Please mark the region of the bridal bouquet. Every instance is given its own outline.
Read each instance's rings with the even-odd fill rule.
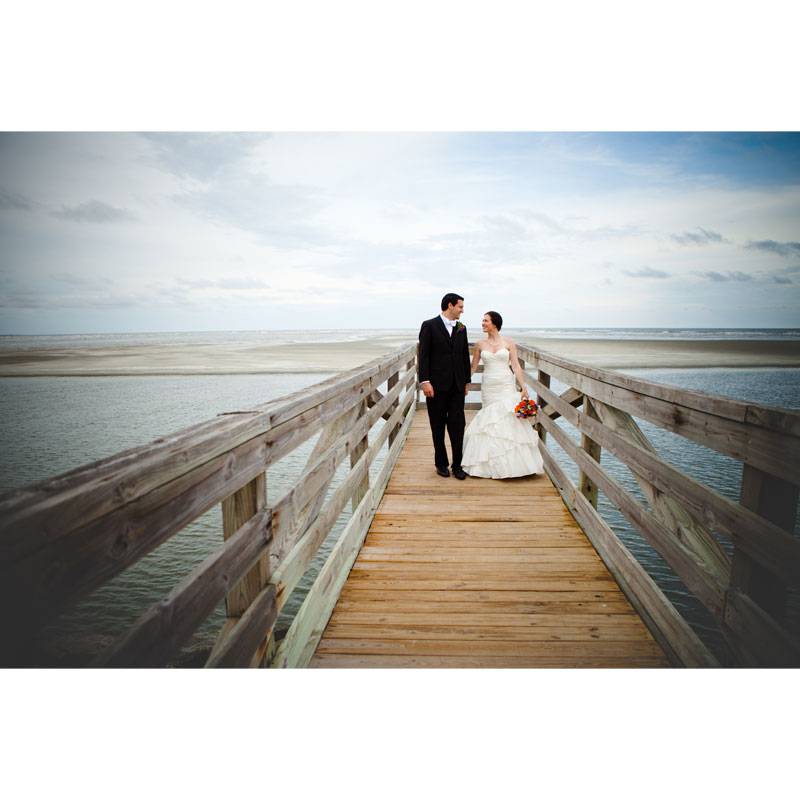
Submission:
[[[526,398],[516,405],[514,411],[516,416],[522,419],[535,416],[538,411],[538,406],[533,400]]]

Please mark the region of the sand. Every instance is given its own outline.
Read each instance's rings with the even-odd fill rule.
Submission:
[[[350,369],[412,341],[383,335],[368,341],[321,343],[288,343],[272,345],[159,345],[61,349],[16,350],[0,349],[0,377],[71,376],[200,375],[262,373],[327,373]],[[774,340],[700,341],[556,339],[524,339],[519,341],[588,365],[619,369],[679,367],[800,367],[800,341]]]

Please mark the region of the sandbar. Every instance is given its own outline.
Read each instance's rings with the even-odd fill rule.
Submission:
[[[0,377],[56,377],[255,374],[276,373],[329,373],[351,369],[406,344],[413,344],[416,339],[393,336],[378,336],[373,339],[343,342],[259,344],[132,345],[109,347],[18,349],[0,349]],[[759,367],[800,367],[800,340],[623,340],[519,337],[518,342],[588,365],[616,369],[650,368]]]

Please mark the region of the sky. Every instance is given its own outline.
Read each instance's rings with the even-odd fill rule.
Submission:
[[[465,297],[465,323],[475,328],[486,310],[500,311],[507,327],[800,327],[800,134],[790,133],[280,133],[274,134],[0,133],[0,334],[328,328],[412,328],[438,312],[440,296],[453,290]]]

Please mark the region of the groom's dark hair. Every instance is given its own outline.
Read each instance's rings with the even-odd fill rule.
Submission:
[[[454,305],[460,300],[464,300],[463,297],[455,293],[448,293],[442,298],[441,303],[441,310],[446,311],[449,305]]]

